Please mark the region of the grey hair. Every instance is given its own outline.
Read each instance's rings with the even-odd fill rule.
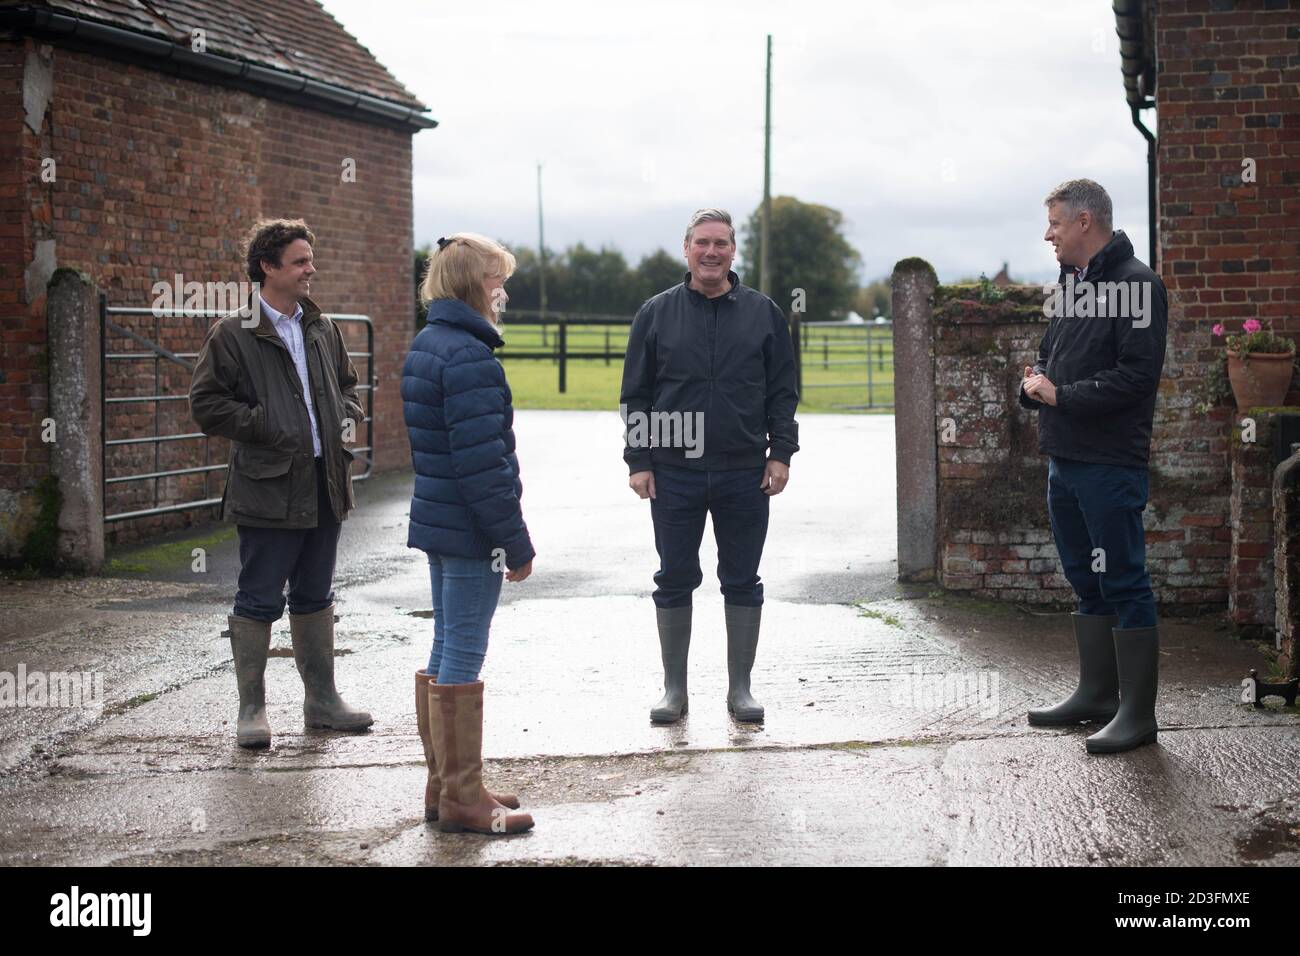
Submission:
[[[1107,232],[1112,232],[1112,202],[1106,191],[1100,184],[1088,179],[1077,179],[1064,182],[1053,189],[1044,200],[1044,205],[1048,206],[1058,202],[1064,203],[1075,213],[1087,210],[1099,228]]]
[[[725,224],[730,228],[731,243],[735,244],[735,231],[730,214],[724,210],[717,208],[702,208],[692,214],[685,236],[685,240],[688,244],[693,236],[693,232],[696,226],[704,222],[717,221]]]

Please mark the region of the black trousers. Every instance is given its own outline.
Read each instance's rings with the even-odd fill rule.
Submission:
[[[272,623],[282,616],[286,604],[285,585],[289,587],[287,603],[292,614],[309,614],[324,609],[334,602],[332,583],[341,524],[333,519],[322,459],[316,459],[318,525],[311,529],[290,529],[237,526],[241,566],[233,615]]]

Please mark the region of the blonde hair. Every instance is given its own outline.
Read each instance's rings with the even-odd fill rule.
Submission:
[[[422,300],[426,305],[433,300],[458,298],[494,324],[498,324],[499,317],[483,287],[483,280],[494,277],[508,278],[516,270],[516,259],[509,251],[493,240],[479,234],[462,232],[440,239],[438,248],[431,250],[420,291]]]

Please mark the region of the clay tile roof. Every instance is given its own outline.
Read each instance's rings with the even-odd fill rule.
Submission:
[[[192,29],[205,30],[207,52],[233,57],[277,70],[286,71],[421,110],[425,106],[391,74],[315,0],[133,0],[44,0],[31,5],[48,7],[62,13],[190,45]]]

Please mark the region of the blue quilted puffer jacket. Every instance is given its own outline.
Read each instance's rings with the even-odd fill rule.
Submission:
[[[496,548],[504,549],[506,566],[513,571],[529,563],[535,554],[521,510],[522,487],[515,447],[511,394],[502,366],[492,351],[504,343],[493,325],[459,299],[431,301],[426,326],[415,338],[404,364],[401,392],[416,478],[410,510],[408,546],[444,556],[488,558]]]

